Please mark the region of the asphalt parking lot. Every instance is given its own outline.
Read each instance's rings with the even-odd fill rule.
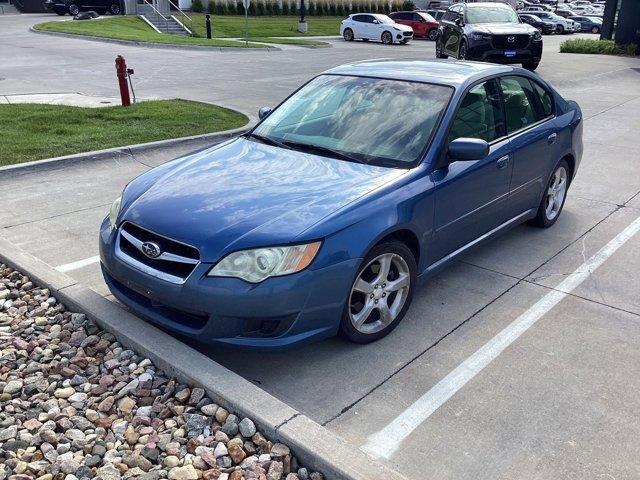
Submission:
[[[521,226],[456,263],[418,291],[411,310],[394,334],[374,344],[356,347],[337,338],[283,354],[249,353],[215,347],[197,346],[213,358],[372,454],[382,457],[411,479],[640,478],[640,422],[638,418],[640,379],[640,234],[636,234],[640,216],[640,61],[628,58],[558,54],[558,45],[565,37],[545,37],[545,53],[538,72],[566,96],[579,102],[585,115],[585,155],[559,222],[547,231]],[[142,48],[36,35],[26,31],[35,18],[24,16],[0,20],[0,95],[72,91],[107,96],[116,94],[113,58],[121,53],[135,70],[135,87],[140,96],[186,98],[220,103],[250,113],[276,103],[311,76],[337,64],[368,58],[434,58],[433,43],[416,41],[405,47],[335,41],[330,49],[289,49],[279,52],[217,52]],[[107,296],[96,261],[98,227],[112,200],[132,177],[183,152],[176,148],[158,155],[121,156],[68,168],[1,174],[0,235]]]

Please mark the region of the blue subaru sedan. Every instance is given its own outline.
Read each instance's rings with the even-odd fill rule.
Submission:
[[[471,248],[523,222],[546,228],[556,223],[582,156],[582,114],[576,102],[565,100],[541,78],[521,68],[469,62],[468,61],[371,61],[340,66],[315,77],[274,109],[262,108],[258,125],[243,136],[162,165],[132,180],[114,203],[100,230],[100,252],[103,275],[113,295],[140,316],[166,329],[204,341],[260,348],[280,348],[341,334],[352,342],[367,343],[389,334],[403,319],[419,283]]]

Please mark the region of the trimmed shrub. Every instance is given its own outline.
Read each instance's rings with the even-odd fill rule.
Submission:
[[[203,5],[202,0],[192,0],[191,11],[195,13],[202,13],[204,9]]]
[[[560,47],[560,53],[596,54],[623,55],[630,56],[638,55],[638,46],[632,43],[625,46],[619,45],[612,40],[580,39],[571,39],[563,42]]]

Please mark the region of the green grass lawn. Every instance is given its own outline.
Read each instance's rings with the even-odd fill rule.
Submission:
[[[308,31],[305,35],[297,31],[299,16],[255,16],[249,18],[249,37],[293,37],[339,35],[339,26],[344,17],[307,17]],[[211,15],[213,36],[222,38],[227,37],[242,37],[244,33],[244,16],[217,16]],[[189,14],[193,21],[193,33],[200,37],[206,37],[205,20],[205,14]]]
[[[133,16],[120,16],[84,21],[53,21],[35,25],[36,30],[95,36],[130,41],[217,46],[226,47],[243,47],[244,43],[225,39],[242,37],[244,33],[244,16],[212,16],[213,39],[206,39],[205,14],[190,14],[193,24],[185,23],[194,32],[192,37],[161,34],[156,32],[142,20]],[[261,16],[259,17],[249,17],[249,39],[262,42],[314,46],[324,45],[325,42],[303,39],[307,36],[339,35],[340,17],[308,17],[308,33],[304,34],[297,31],[298,17],[290,16],[277,16],[271,17]],[[265,45],[249,42],[249,47],[256,48],[265,47]]]
[[[88,108],[34,104],[0,104],[0,129],[2,136],[0,143],[0,165],[8,165],[22,162],[114,147],[227,130],[247,125],[248,118],[241,113],[214,105],[182,100],[143,101],[130,107],[117,106],[98,108]]]
[[[72,34],[94,36],[120,40],[185,45],[199,45],[223,47],[244,47],[244,43],[226,40],[162,34],[155,31],[144,21],[134,16],[117,16],[93,20],[79,21],[56,21],[41,23],[34,26],[36,30],[68,33]],[[266,48],[263,44],[249,43],[248,48]]]

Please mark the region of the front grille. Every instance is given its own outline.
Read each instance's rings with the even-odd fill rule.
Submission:
[[[521,49],[526,48],[529,44],[530,39],[529,35],[525,34],[519,34],[515,35],[496,35],[492,36],[492,44],[494,49],[510,50]],[[509,39],[513,39],[513,41],[509,41]]]
[[[413,32],[403,32],[403,35],[406,36],[413,36]]]
[[[126,221],[121,228],[118,238],[118,251],[124,256],[124,260],[150,274],[173,283],[183,283],[195,268],[200,260],[199,252],[196,248],[154,233]],[[144,254],[141,247],[146,242],[152,242],[159,245],[161,254],[154,259]]]

